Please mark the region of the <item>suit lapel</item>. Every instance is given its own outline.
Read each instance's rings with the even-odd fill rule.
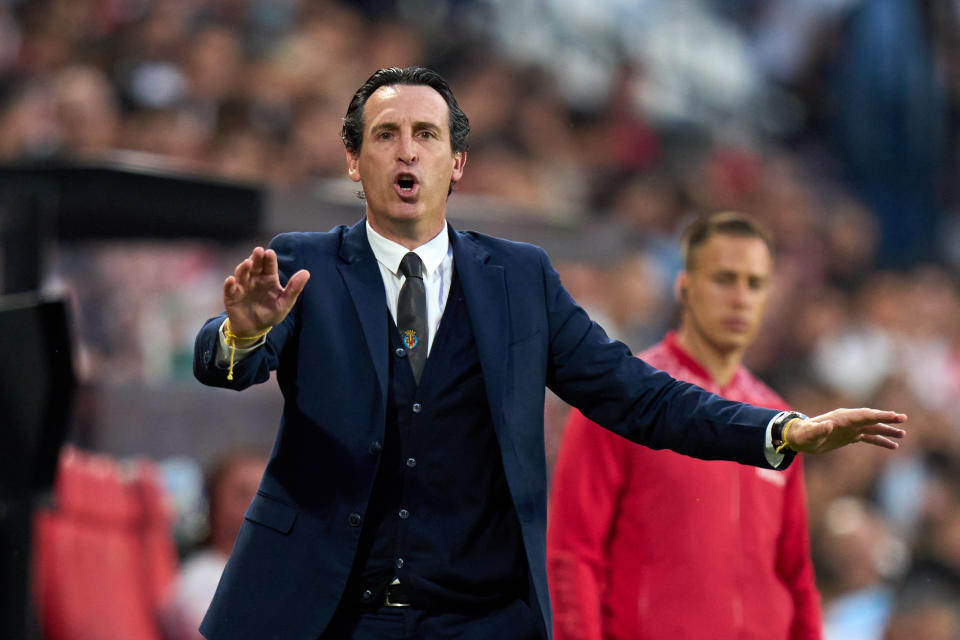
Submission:
[[[387,310],[385,302],[385,292],[378,264],[367,240],[365,218],[346,231],[343,237],[339,254],[341,261],[338,268],[354,304],[376,373],[382,398],[386,401],[388,370],[388,341]]]
[[[509,332],[508,306],[503,266],[489,264],[489,253],[468,236],[453,230],[448,224],[454,259],[454,266],[459,276],[476,342],[494,424],[498,431],[505,425],[504,402],[505,387],[507,379],[507,351]]]

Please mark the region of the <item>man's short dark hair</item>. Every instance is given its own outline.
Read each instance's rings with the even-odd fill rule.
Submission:
[[[682,251],[685,269],[690,270],[692,266],[692,258],[695,250],[703,246],[712,237],[716,235],[730,235],[740,237],[751,237],[760,239],[766,244],[771,254],[774,254],[774,246],[770,235],[752,219],[746,215],[734,212],[719,212],[711,214],[700,216],[689,225],[683,234]]]
[[[352,153],[358,153],[362,145],[364,124],[364,107],[370,96],[381,87],[401,84],[406,85],[423,85],[431,87],[443,97],[448,107],[452,152],[465,152],[468,148],[467,138],[469,131],[469,120],[458,104],[448,83],[436,72],[426,68],[413,66],[401,69],[394,67],[378,70],[358,89],[351,100],[344,118],[341,136],[346,149]]]

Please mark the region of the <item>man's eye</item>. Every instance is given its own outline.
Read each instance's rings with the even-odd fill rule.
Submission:
[[[389,139],[392,137],[392,133],[384,131],[385,132],[381,132],[378,136],[379,139],[383,139],[384,140]]]

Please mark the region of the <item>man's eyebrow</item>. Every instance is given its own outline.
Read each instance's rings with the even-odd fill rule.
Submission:
[[[427,121],[419,121],[412,124],[412,126],[414,131],[430,130],[437,132],[441,131],[440,125]],[[398,123],[392,122],[383,122],[372,126],[371,131],[373,132],[386,131],[394,131],[399,130],[400,126]]]

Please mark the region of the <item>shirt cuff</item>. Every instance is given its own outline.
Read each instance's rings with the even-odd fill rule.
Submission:
[[[784,453],[777,453],[776,449],[773,445],[772,440],[772,428],[774,420],[781,415],[778,413],[773,416],[766,426],[765,437],[765,448],[764,452],[766,460],[771,467],[775,469],[779,468],[785,459]]]
[[[225,318],[218,330],[218,345],[216,357],[216,364],[221,367],[229,367],[231,346],[227,343],[224,328],[226,322]],[[266,335],[263,335],[253,344],[247,347],[236,347],[234,355],[234,362],[235,364],[260,347],[266,342]],[[768,428],[768,442],[769,440],[769,426]]]

